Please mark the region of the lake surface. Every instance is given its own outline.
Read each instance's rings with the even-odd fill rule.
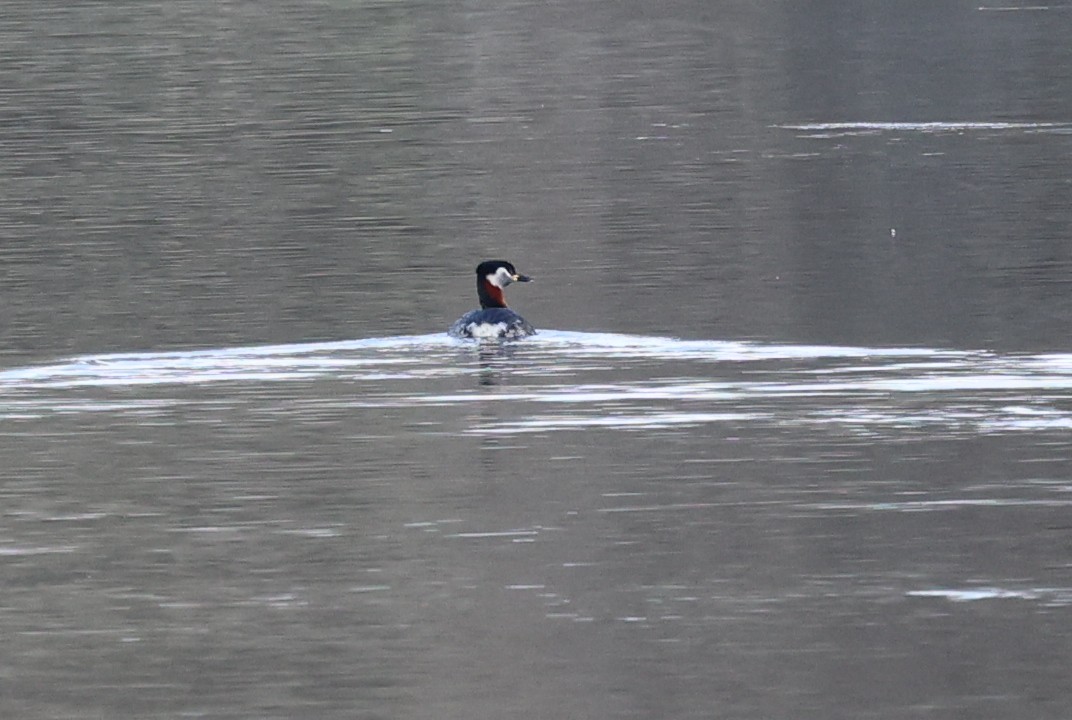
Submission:
[[[1072,462],[1072,50],[1067,7],[965,3],[505,2],[6,3],[0,26],[0,622],[0,717],[37,718],[1064,718],[1072,699]],[[541,331],[525,342],[478,345],[447,338],[445,328],[476,303],[471,268],[487,257],[506,257],[537,282],[508,289],[510,303]]]

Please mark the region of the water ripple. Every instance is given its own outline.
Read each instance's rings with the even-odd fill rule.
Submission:
[[[598,333],[546,331],[526,342],[502,345],[475,345],[438,334],[317,343],[154,353],[128,353],[79,357],[53,364],[0,371],[0,420],[28,420],[48,414],[121,413],[144,418],[164,414],[191,400],[189,389],[229,382],[266,388],[269,384],[326,381],[347,383],[349,391],[305,389],[284,412],[355,408],[424,408],[426,412],[493,405],[500,410],[492,417],[469,418],[464,432],[479,435],[504,435],[586,429],[667,429],[719,423],[735,425],[841,427],[854,432],[878,433],[907,428],[979,433],[1062,430],[1072,427],[1068,398],[1072,383],[1072,354],[1004,355],[981,351],[800,345],[714,340],[692,340]],[[159,386],[168,397],[116,397],[116,390]],[[238,401],[237,391],[217,391],[214,402]]]

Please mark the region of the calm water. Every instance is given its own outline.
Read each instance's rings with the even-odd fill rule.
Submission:
[[[1064,718],[1072,701],[1072,462],[1072,166],[1072,14],[1063,6],[940,3],[534,2],[6,3],[0,22],[0,562],[0,716],[18,718],[861,718]],[[444,328],[474,304],[472,266],[499,255],[538,278],[509,299],[542,333],[519,344],[480,347],[447,338]]]

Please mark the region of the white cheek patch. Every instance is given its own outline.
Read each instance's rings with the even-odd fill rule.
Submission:
[[[503,288],[512,283],[513,282],[513,278],[511,274],[506,268],[500,267],[495,273],[487,275],[486,278],[489,283],[499,288]]]

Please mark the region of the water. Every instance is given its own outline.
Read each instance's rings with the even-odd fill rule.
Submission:
[[[0,465],[0,717],[358,718],[1064,717],[1069,703],[1069,467],[1072,371],[1068,160],[1072,147],[1072,55],[1062,6],[738,3],[210,3],[6,3],[0,31]],[[510,345],[476,345],[447,338],[445,328],[474,304],[472,266],[486,257],[506,257],[537,282],[510,288],[509,300],[541,333]]]
[[[1062,621],[1072,602],[1064,555],[1064,516],[1072,502],[1067,474],[1072,354],[1008,355],[977,351],[784,345],[555,331],[516,344],[478,346],[436,334],[322,343],[89,356],[0,372],[4,467],[19,468],[4,484],[7,618],[24,707],[62,712],[86,696],[104,713],[242,715],[421,713],[426,706],[452,717],[482,706],[525,715],[528,702],[551,703],[568,714],[702,716],[725,694],[734,713],[822,712],[831,698],[861,710],[877,701],[890,712],[955,696],[957,707],[1018,706],[1026,689],[1062,682],[1063,670],[1043,658],[1018,660],[1023,678],[994,677],[1008,647],[1060,647],[1061,638],[1041,629]],[[952,665],[967,673],[955,689],[935,670]]]

